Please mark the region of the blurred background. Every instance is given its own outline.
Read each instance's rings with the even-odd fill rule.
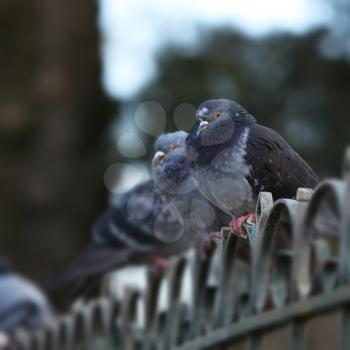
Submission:
[[[111,193],[118,193],[147,175],[147,162],[152,155],[152,144],[156,136],[165,131],[192,127],[194,107],[204,99],[223,97],[234,99],[245,107],[262,123],[277,130],[315,169],[321,178],[340,175],[344,149],[349,141],[350,65],[350,3],[346,0],[296,0],[285,3],[277,0],[188,1],[182,0],[75,0],[68,2],[57,0],[39,0],[27,2],[16,0],[1,0],[0,8],[0,253],[9,256],[17,270],[44,285],[52,275],[62,270],[90,239],[90,226],[106,205]]]

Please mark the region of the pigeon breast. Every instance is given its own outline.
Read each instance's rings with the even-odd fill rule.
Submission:
[[[245,157],[247,152],[247,146],[249,137],[250,129],[247,127],[241,130],[238,130],[234,133],[233,138],[239,131],[240,135],[236,139],[237,141],[230,147],[224,147],[205,165],[192,162],[192,174],[195,180],[195,184],[204,196],[216,206],[228,214],[235,216],[243,215],[249,210],[254,210],[255,206],[252,189],[247,179],[251,170],[250,166],[246,163]]]

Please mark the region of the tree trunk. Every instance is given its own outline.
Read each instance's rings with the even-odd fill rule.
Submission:
[[[67,2],[56,0],[41,0],[25,2],[17,0],[3,0],[0,5],[0,114],[0,253],[9,256],[20,271],[43,283],[64,266],[77,252],[90,235],[89,229],[102,205],[103,190],[103,175],[105,168],[105,130],[111,114],[111,104],[104,94],[100,80],[99,38],[97,24],[97,3],[93,0],[74,0]]]

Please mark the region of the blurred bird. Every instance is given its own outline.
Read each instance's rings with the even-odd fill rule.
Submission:
[[[211,244],[211,235],[215,237],[216,233],[220,230],[223,225],[229,218],[226,214],[209,202],[198,190],[194,185],[192,177],[190,173],[186,150],[186,146],[185,141],[188,135],[185,131],[179,131],[177,132],[165,134],[159,137],[155,144],[155,148],[156,152],[152,162],[152,175],[155,183],[158,187],[162,198],[164,202],[171,203],[169,207],[173,214],[179,218],[184,225],[185,233],[190,241],[196,246],[201,246],[202,243]]]
[[[197,121],[186,140],[190,169],[196,185],[203,195],[213,204],[233,217],[230,223],[231,231],[240,237],[247,238],[243,223],[255,221],[254,212],[259,191],[266,191],[271,192],[275,200],[282,198],[294,198],[299,187],[313,188],[318,184],[318,179],[311,167],[296,153],[278,133],[257,123],[254,117],[236,102],[225,99],[204,101],[198,108],[196,114]]]
[[[164,195],[164,191],[158,187],[164,183],[156,184],[150,179],[119,196],[111,206],[101,216],[97,221],[92,230],[92,242],[78,258],[62,273],[54,279],[53,286],[73,281],[79,281],[75,291],[75,295],[88,290],[89,285],[96,285],[97,280],[104,274],[114,269],[128,265],[153,264],[159,267],[163,267],[167,264],[166,257],[185,251],[193,245],[189,235],[185,234],[185,224],[182,216],[173,210],[177,207],[172,200]],[[180,183],[176,188],[169,183],[167,188],[174,196],[177,192],[181,193],[194,190],[193,184],[185,180],[189,173],[188,166],[183,167],[184,157],[177,158],[177,151],[174,156],[177,160],[170,164],[177,166],[179,161],[182,169],[187,170],[187,174],[177,174],[182,177]],[[174,144],[172,137],[168,134],[162,136],[157,142],[155,147],[157,152],[155,158],[159,158],[160,149]],[[181,139],[183,149],[186,133]],[[165,171],[172,171],[168,167]]]
[[[74,296],[87,292],[96,285],[102,276],[114,269],[128,265],[153,264],[161,268],[166,264],[165,258],[187,249],[187,242],[182,239],[173,239],[183,236],[183,225],[171,212],[167,204],[163,202],[152,180],[148,180],[119,196],[117,200],[99,217],[92,230],[92,241],[82,254],[62,273],[55,277],[52,284],[53,287],[70,282],[77,281]]]
[[[6,258],[0,257],[0,331],[10,334],[20,327],[29,328],[36,328],[41,326],[47,317],[49,317],[51,313],[50,305],[46,297],[42,291],[30,281],[13,272]]]

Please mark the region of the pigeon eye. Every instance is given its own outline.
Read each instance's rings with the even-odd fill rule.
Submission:
[[[215,114],[215,118],[218,119],[221,117],[222,112],[217,111]]]
[[[176,144],[172,144],[170,147],[171,150],[175,150],[177,147],[177,145]]]

